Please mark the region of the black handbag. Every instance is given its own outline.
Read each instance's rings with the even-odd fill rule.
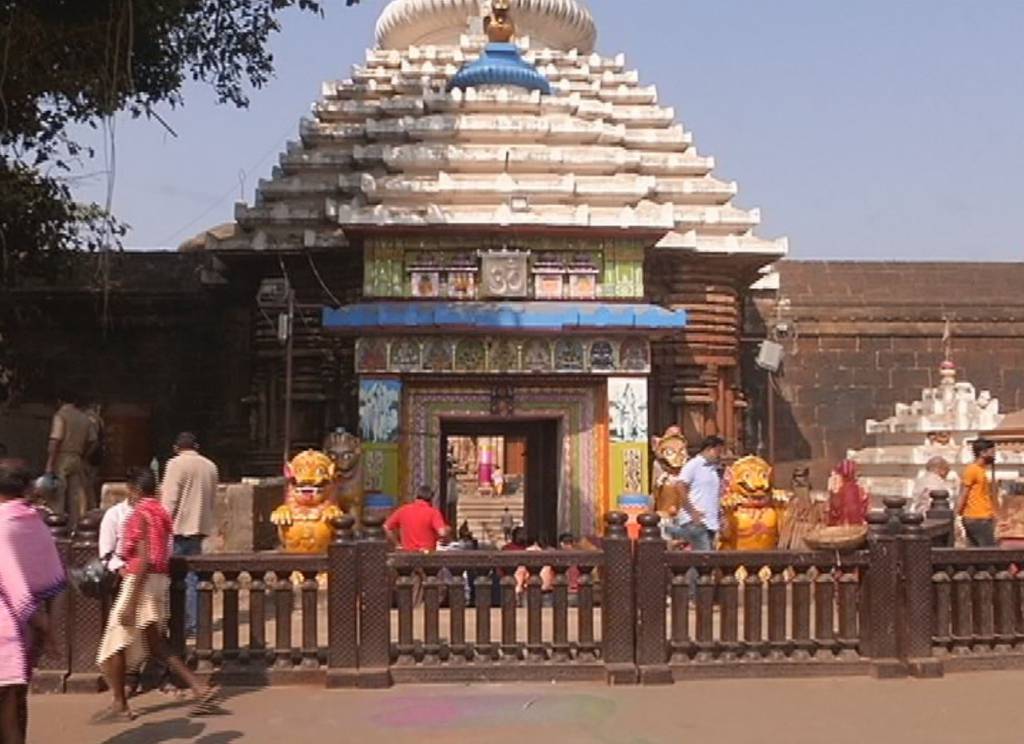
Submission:
[[[70,569],[68,573],[71,584],[82,594],[87,597],[99,600],[109,596],[114,592],[119,578],[117,573],[108,569],[106,561],[111,557],[107,555],[106,559],[96,558],[83,566]]]

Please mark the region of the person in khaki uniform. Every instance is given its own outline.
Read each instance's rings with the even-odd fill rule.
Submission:
[[[98,433],[95,424],[85,411],[79,398],[74,395],[61,395],[61,404],[52,421],[45,472],[49,476],[58,479],[57,486],[50,500],[49,506],[54,512],[67,515],[71,524],[75,525],[80,517],[96,505],[91,484],[86,474],[86,462],[97,445]]]

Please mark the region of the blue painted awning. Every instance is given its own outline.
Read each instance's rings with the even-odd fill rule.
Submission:
[[[360,331],[378,329],[427,329],[477,328],[485,330],[535,331],[586,330],[677,330],[686,327],[687,317],[684,310],[672,310],[649,304],[617,304],[554,302],[467,302],[418,301],[414,302],[372,302],[353,304],[336,309],[324,308],[323,324],[326,329]]]

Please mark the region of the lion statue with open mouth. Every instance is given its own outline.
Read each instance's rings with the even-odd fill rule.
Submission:
[[[764,551],[777,549],[786,500],[784,492],[772,490],[772,466],[760,457],[748,456],[739,459],[728,469],[726,477],[727,485],[722,501],[722,508],[725,518],[721,548],[727,550],[752,551]]]
[[[271,516],[271,521],[277,528],[283,548],[286,552],[314,554],[326,552],[334,536],[333,521],[344,513],[335,503],[337,468],[334,460],[322,451],[308,450],[297,454],[286,466],[287,490],[285,504],[275,509]]]

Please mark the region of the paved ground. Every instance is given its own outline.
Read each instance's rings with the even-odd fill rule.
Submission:
[[[481,742],[496,744],[550,741],[562,744],[640,744],[698,742],[785,744],[909,744],[917,741],[932,744],[1017,744],[1024,740],[1024,716],[1020,713],[1024,672],[952,675],[942,680],[877,681],[873,679],[708,681],[659,688],[611,687],[600,685],[520,685],[401,687],[375,693],[300,688],[234,692],[226,704],[231,714],[189,721],[182,706],[154,693],[135,701],[140,718],[131,725],[89,726],[86,720],[106,700],[94,696],[37,696],[32,699],[30,742],[90,744],[157,744],[173,742],[265,744],[380,741],[388,744]]]

